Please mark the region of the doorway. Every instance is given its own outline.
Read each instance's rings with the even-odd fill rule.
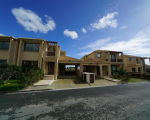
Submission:
[[[54,67],[55,63],[53,62],[48,62],[48,75],[50,75],[54,74]]]

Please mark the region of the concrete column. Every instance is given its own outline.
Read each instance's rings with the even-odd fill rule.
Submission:
[[[97,76],[97,66],[95,66],[95,76]]]
[[[138,67],[135,67],[135,72],[138,72]]]
[[[110,52],[108,52],[108,62],[110,62]]]
[[[39,66],[40,69],[42,66],[42,60],[43,50],[43,46],[44,42],[42,41],[40,45],[39,51],[40,53]]]
[[[12,53],[15,51],[12,50],[13,44],[13,39],[10,39],[9,50],[9,51],[8,55],[9,53],[8,57],[9,55],[7,63],[10,64],[12,64],[12,58],[15,56],[12,56]]]
[[[145,61],[146,60],[142,58],[143,64],[144,69],[143,72],[146,73]]]
[[[150,64],[150,57],[149,59],[149,66]]]
[[[111,76],[111,65],[109,63],[108,68],[108,76]]]
[[[19,45],[18,54],[17,61],[17,65],[20,66],[21,64],[21,58],[22,46],[23,43],[22,40],[20,40]]]
[[[103,75],[102,65],[98,66],[100,67],[100,76],[102,79]]]
[[[143,73],[143,67],[141,67],[141,73]]]
[[[80,77],[81,77],[83,70],[83,61],[81,59],[80,66]]]
[[[54,75],[54,79],[57,80],[57,76],[58,68],[58,43],[56,43],[55,58],[55,62]]]
[[[122,51],[121,56],[122,61],[124,64],[124,55]]]

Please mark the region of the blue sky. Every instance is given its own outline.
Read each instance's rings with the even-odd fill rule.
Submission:
[[[60,46],[62,50],[66,51],[68,56],[79,58],[95,50],[100,49],[122,51],[126,54],[130,54],[138,56],[150,57],[150,0],[46,0],[42,1],[38,0],[27,0],[23,1],[19,0],[1,0],[0,9],[0,13],[1,17],[0,22],[0,34],[2,35],[18,37],[41,38],[50,41],[57,41]]]

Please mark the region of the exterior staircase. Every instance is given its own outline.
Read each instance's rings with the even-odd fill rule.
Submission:
[[[44,75],[43,81],[44,80],[54,80],[54,75]]]
[[[104,79],[115,82],[119,82],[121,80],[110,78],[112,77],[107,76],[103,76]]]

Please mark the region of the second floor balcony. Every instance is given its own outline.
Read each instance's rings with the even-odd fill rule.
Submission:
[[[45,55],[50,56],[55,56],[55,51],[53,52],[47,52],[47,54]]]
[[[123,62],[123,60],[121,59],[110,59],[110,62]],[[108,61],[108,59],[105,60]]]
[[[123,60],[121,59],[110,59],[110,62],[123,62]]]

